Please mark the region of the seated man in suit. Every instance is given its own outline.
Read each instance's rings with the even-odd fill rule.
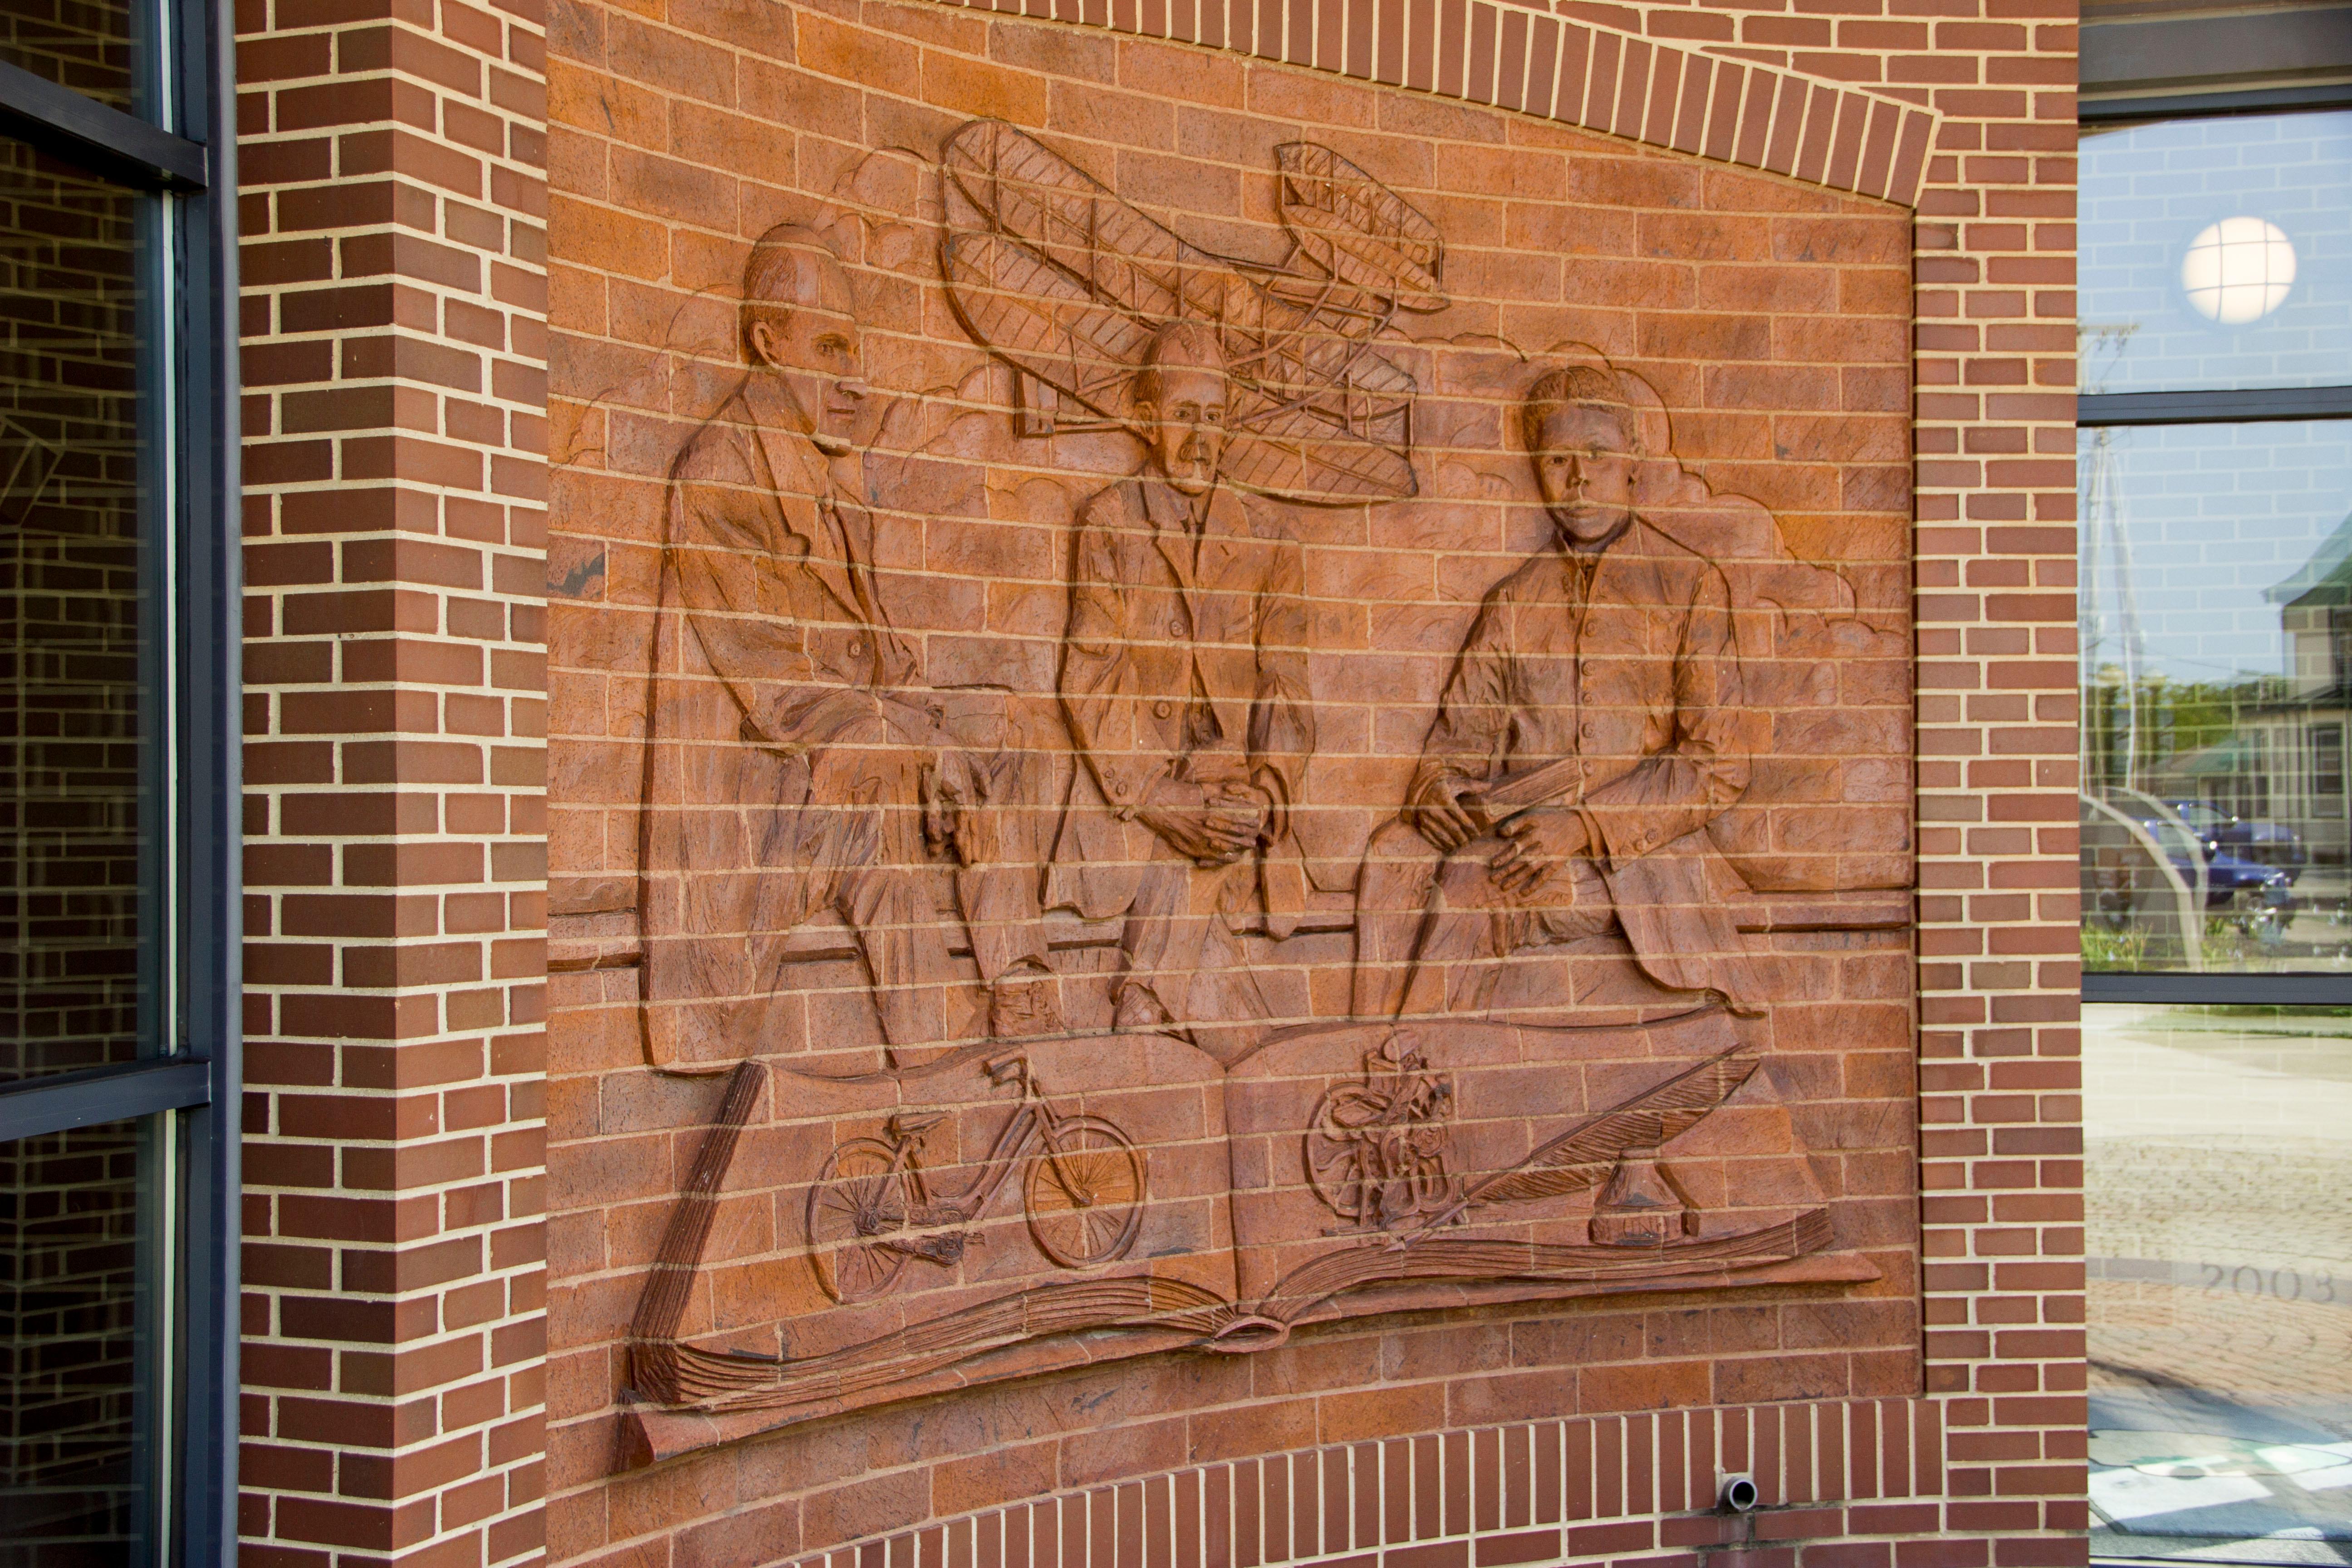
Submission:
[[[1238,933],[1259,916],[1276,938],[1293,930],[1305,903],[1305,877],[1290,817],[1299,800],[1316,730],[1307,686],[1302,550],[1280,523],[1253,516],[1222,478],[1230,384],[1217,331],[1208,324],[1180,320],[1160,329],[1132,384],[1134,416],[1148,449],[1145,471],[1095,494],[1080,510],[1060,687],[1063,707],[1084,763],[1055,858],[1054,895],[1093,918],[1124,917],[1125,970],[1114,984],[1115,1026],[1181,1035],[1221,1060],[1231,1061],[1258,1043],[1270,1010]]]
[[[793,929],[830,909],[854,930],[888,1046],[937,1042],[949,1031],[937,1002],[950,970],[934,854],[952,854],[957,901],[991,1005],[992,1033],[1025,1036],[1060,1027],[1038,902],[1039,869],[1052,812],[1050,759],[1013,693],[922,689],[914,645],[895,627],[876,587],[874,526],[856,437],[865,402],[860,329],[846,272],[814,231],[782,225],[759,240],[747,265],[740,323],[749,375],[685,447],[671,472],[654,656],[641,888],[647,1049],[656,1066],[713,1070],[772,1047],[761,1036]]]
[[[1737,738],[1742,680],[1721,571],[1643,520],[1640,429],[1633,408],[1612,372],[1580,364],[1538,378],[1521,406],[1522,427],[1554,538],[1487,594],[1444,690],[1401,817],[1374,835],[1360,878],[1355,1013],[1376,1017],[1487,1009],[1505,958],[1527,946],[1621,934],[1647,980],[1669,991],[1714,993],[1742,1012],[1758,1002],[1739,932],[1721,905],[1706,826],[1741,796],[1748,767]]]

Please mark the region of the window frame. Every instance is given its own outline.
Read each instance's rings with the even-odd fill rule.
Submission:
[[[2182,424],[2242,424],[2352,419],[2352,384],[2322,386],[2158,392],[2077,395],[2076,425],[2079,429]],[[2126,972],[2085,970],[2081,978],[2082,1002],[2195,1005],[2352,1005],[2352,973],[2302,973]],[[2078,121],[2085,126],[2352,109],[2352,82],[2318,86],[2156,96],[2085,97],[2079,105]],[[2236,19],[2248,27],[2276,26],[2275,18],[2255,16]],[[2094,81],[2084,81],[2086,94],[2096,89]]]
[[[123,189],[164,198],[163,330],[142,327],[151,379],[169,414],[168,437],[152,454],[171,482],[145,522],[166,544],[166,767],[170,772],[166,921],[173,926],[173,1052],[128,1064],[0,1084],[0,1140],[136,1118],[170,1117],[173,1295],[156,1303],[168,1321],[171,1431],[152,1435],[163,1457],[146,1479],[161,1492],[155,1562],[165,1564],[234,1563],[236,1554],[241,933],[239,868],[239,480],[233,20],[227,6],[199,0],[147,0],[144,20],[158,45],[150,69],[160,119],[140,118],[0,61],[0,134],[30,143]]]

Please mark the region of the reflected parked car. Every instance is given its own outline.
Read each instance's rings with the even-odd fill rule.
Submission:
[[[2199,843],[2203,848],[2207,909],[2213,910],[2234,908],[2285,912],[2294,907],[2293,886],[2301,868],[2285,868],[2263,864],[2216,847],[2199,835]],[[2193,888],[2199,872],[2189,847],[2179,836],[2178,825],[2163,823],[2133,814],[2162,846],[2175,871]]]
[[[2243,819],[2201,800],[2174,799],[2161,803],[2174,811],[2204,845],[2209,855],[2227,853],[2243,860],[2286,870],[2291,879],[2308,863],[2309,854],[2302,836],[2291,827],[2273,823]]]
[[[2239,905],[2252,905],[2283,911],[2294,907],[2293,872],[2247,860],[2226,852],[2210,854],[2206,868],[2209,910]],[[2187,879],[2193,879],[2194,868],[2176,862],[2176,868]]]

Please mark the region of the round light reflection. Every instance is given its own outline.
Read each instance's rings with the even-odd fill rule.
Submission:
[[[2190,304],[2204,317],[2222,325],[2247,324],[2271,313],[2286,299],[2296,274],[2296,252],[2282,229],[2263,219],[2249,216],[2229,217],[2200,231],[2190,243],[2182,263],[2181,280]]]

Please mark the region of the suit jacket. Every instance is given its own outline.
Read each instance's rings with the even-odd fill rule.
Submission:
[[[1703,830],[1744,793],[1749,764],[1740,742],[1741,677],[1726,579],[1717,567],[1636,517],[1594,562],[1580,595],[1570,553],[1559,544],[1530,558],[1487,594],[1446,687],[1412,787],[1417,803],[1441,776],[1496,783],[1568,758],[1570,782],[1556,802],[1579,809],[1622,925],[1643,968],[1664,984],[1686,989],[1713,988],[1743,1004],[1754,994],[1741,938],[1721,899],[1739,883]]]
[[[1189,527],[1190,503],[1160,479],[1149,476],[1119,481],[1081,507],[1074,552],[1071,603],[1058,689],[1076,744],[1084,759],[1056,851],[1049,902],[1071,902],[1094,919],[1123,911],[1133,898],[1142,863],[1171,854],[1134,816],[1153,784],[1163,778],[1255,784],[1274,801],[1266,842],[1256,854],[1257,878],[1270,930],[1286,936],[1305,905],[1307,886],[1291,816],[1299,804],[1316,734],[1307,667],[1302,553],[1297,541],[1276,524],[1256,521],[1229,489],[1215,489],[1197,539]]]
[[[888,718],[908,701],[888,694],[917,673],[912,647],[891,626],[874,591],[872,514],[837,483],[832,466],[799,429],[786,395],[771,376],[755,373],[684,447],[671,469],[649,698],[640,910],[649,957],[648,994],[722,996],[741,994],[746,939],[785,931],[808,918],[806,867],[825,824],[807,813],[811,756],[859,722]]]

